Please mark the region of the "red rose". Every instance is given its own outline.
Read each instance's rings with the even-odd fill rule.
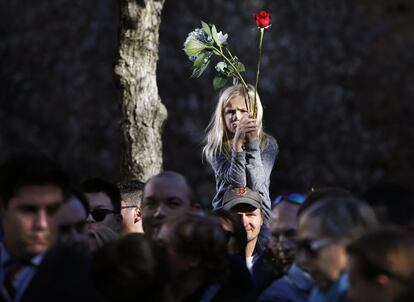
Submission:
[[[261,10],[258,14],[253,14],[253,16],[255,19],[257,27],[261,28],[265,28],[269,26],[270,25],[271,15],[265,11]]]

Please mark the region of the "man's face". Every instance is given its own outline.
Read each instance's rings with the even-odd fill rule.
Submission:
[[[288,202],[280,202],[272,211],[272,218],[270,227],[272,236],[269,245],[274,255],[278,257],[281,260],[285,273],[287,272],[294,260],[296,251],[297,220],[296,217],[299,206]]]
[[[323,236],[321,229],[321,224],[319,219],[310,217],[303,213],[299,220],[297,242],[297,247],[296,260],[299,266],[308,272],[309,272],[318,288],[323,289],[327,289],[336,281],[347,266],[347,259],[345,247],[341,244]]]
[[[172,214],[185,211],[190,211],[191,207],[191,203],[189,195],[189,189],[186,183],[173,177],[154,177],[147,183],[143,194],[142,209],[144,232],[154,239],[157,235],[166,218]]]
[[[231,211],[237,213],[240,217],[242,221],[247,234],[247,241],[249,242],[257,239],[260,232],[263,221],[261,210],[250,205],[246,204],[239,204],[232,208]]]
[[[77,198],[72,196],[63,204],[61,208],[58,212],[56,217],[58,234],[58,240],[66,244],[74,247],[81,250],[86,251],[88,247],[88,231],[86,226],[86,222],[87,214],[84,208],[81,203]]]
[[[62,189],[54,185],[28,185],[20,188],[15,195],[11,198],[7,207],[1,210],[4,233],[4,240],[7,248],[11,255],[20,259],[27,259],[45,252],[51,246],[55,232],[55,215],[59,209],[63,201],[63,196]]]
[[[87,193],[85,194],[88,200],[89,205],[90,209],[90,213],[87,218],[87,224],[89,228],[93,228],[97,226],[103,225],[110,228],[116,232],[120,231],[122,221],[122,217],[119,213],[114,213],[114,208],[109,196],[103,192],[98,192],[96,193]]]

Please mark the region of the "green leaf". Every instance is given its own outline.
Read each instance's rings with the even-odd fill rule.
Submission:
[[[245,71],[245,67],[244,64],[243,64],[240,62],[236,62],[235,65],[238,71],[241,73]]]
[[[207,34],[211,36],[212,34],[210,28],[210,26],[206,23],[202,21],[201,22],[202,28]]]
[[[207,45],[194,38],[188,41],[188,42],[183,49],[187,56],[193,56],[195,55],[207,47]]]
[[[201,76],[209,64],[211,60],[208,60],[207,62],[203,64],[196,68],[194,68],[192,73],[191,77],[197,78]]]
[[[221,46],[221,44],[218,38],[218,35],[217,30],[214,24],[212,27],[212,36],[215,42],[218,46]]]
[[[207,54],[208,53],[204,51],[200,53],[197,58],[194,62],[193,65],[193,67],[197,68],[198,67],[203,63],[205,58],[206,58]]]
[[[214,89],[219,89],[225,86],[227,82],[227,78],[223,77],[219,75],[217,76],[215,76],[213,80],[213,85]]]

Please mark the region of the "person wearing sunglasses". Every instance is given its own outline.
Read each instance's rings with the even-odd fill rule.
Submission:
[[[125,235],[129,233],[143,233],[142,218],[142,210],[141,206],[143,189],[145,184],[138,180],[130,179],[118,183],[118,188],[120,189],[121,197],[121,203],[122,225],[121,234]]]
[[[272,217],[270,225],[271,235],[272,235],[269,244],[272,254],[280,260],[282,267],[283,273],[286,274],[293,262],[295,257],[296,244],[297,222],[297,214],[299,207],[304,202],[304,195],[299,193],[292,193],[287,195],[280,195],[273,200],[272,205]]]
[[[315,286],[310,295],[309,302],[339,302],[346,301],[348,286],[349,288],[347,271],[348,259],[346,251],[346,247],[349,243],[358,238],[366,232],[377,226],[377,220],[371,207],[364,202],[353,197],[351,198],[336,197],[331,196],[327,198],[322,198],[316,201],[299,214],[298,219],[298,228],[296,260],[300,267],[309,272],[315,282]]]
[[[115,185],[105,180],[98,178],[94,178],[84,181],[81,185],[81,189],[85,194],[89,203],[90,211],[87,219],[87,223],[89,230],[102,225],[112,229],[115,233],[119,233],[122,225],[122,217],[120,213],[121,209],[121,198],[119,190]]]
[[[298,264],[294,262],[296,253],[297,221],[297,214],[300,206],[303,202],[305,198],[303,194],[297,193],[292,193],[287,195],[281,195],[275,198],[272,204],[272,217],[270,227],[272,237],[269,243],[269,249],[275,263],[280,264],[275,268],[283,271],[282,272],[285,276],[273,282],[262,294],[257,301],[261,302],[274,301],[297,302],[303,302],[307,301],[311,290],[313,286],[313,282],[309,274],[304,271]]]

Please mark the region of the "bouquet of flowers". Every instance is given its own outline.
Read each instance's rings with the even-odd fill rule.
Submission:
[[[186,54],[193,63],[193,68],[192,77],[200,77],[216,55],[219,59],[215,67],[217,74],[213,80],[213,85],[216,90],[225,86],[230,78],[234,84],[242,84],[247,91],[248,86],[242,75],[245,70],[244,64],[239,61],[238,57],[232,54],[228,42],[228,34],[223,34],[222,31],[218,31],[215,25],[209,25],[201,20],[201,27],[189,33],[184,45],[183,49]],[[257,26],[260,30],[259,57],[256,73],[255,94],[254,100],[246,100],[246,106],[253,117],[257,114],[254,111],[259,78],[261,54],[264,30],[270,27],[270,23],[271,15],[264,11],[258,13],[253,15]]]

